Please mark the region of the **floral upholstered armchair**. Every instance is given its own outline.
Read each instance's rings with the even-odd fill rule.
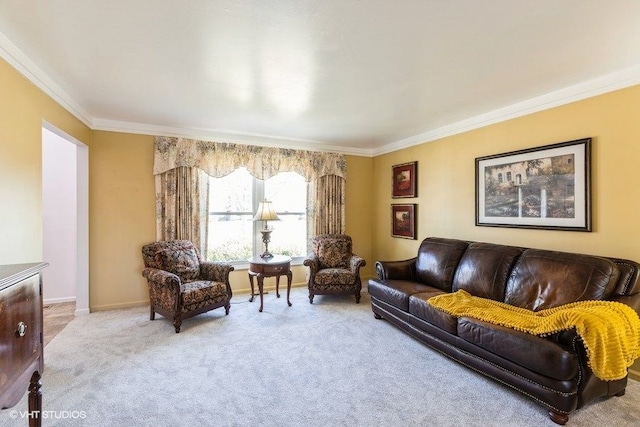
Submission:
[[[342,234],[325,234],[314,237],[312,241],[313,253],[304,261],[304,265],[309,267],[308,284],[310,303],[313,303],[314,295],[341,294],[355,295],[356,303],[359,303],[361,288],[360,268],[366,265],[366,260],[352,253],[352,240],[350,236]]]
[[[216,262],[205,262],[201,260],[199,251],[191,241],[184,240],[154,242],[143,246],[142,254],[145,267],[141,275],[147,279],[150,297],[150,320],[154,320],[156,312],[173,321],[176,333],[180,332],[182,320],[213,309],[221,307],[225,307],[225,313],[229,314],[232,293],[229,281],[229,273],[235,269],[232,265]]]

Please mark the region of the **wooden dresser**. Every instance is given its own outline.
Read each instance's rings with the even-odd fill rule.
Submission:
[[[29,392],[28,414],[24,414],[31,426],[40,426],[41,420],[40,413],[42,409],[41,378],[44,366],[43,357],[43,335],[42,270],[49,264],[45,263],[30,263],[26,264],[0,265],[0,408],[4,409],[17,405],[28,388]]]

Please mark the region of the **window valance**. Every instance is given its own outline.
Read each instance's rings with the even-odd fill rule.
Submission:
[[[267,179],[281,172],[294,171],[305,177],[306,181],[314,181],[318,178],[327,175],[335,175],[346,179],[346,160],[342,154],[257,146],[229,143],[223,143],[182,138],[160,136],[155,138],[154,163],[153,174],[157,175],[181,166],[194,167],[202,170],[212,177],[222,177],[229,174],[239,167],[246,167],[251,174],[260,179]]]

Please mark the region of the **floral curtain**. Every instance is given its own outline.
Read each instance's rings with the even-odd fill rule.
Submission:
[[[326,175],[336,175],[346,179],[346,161],[343,155],[335,153],[327,153],[271,147],[266,147],[227,143],[222,143],[171,137],[156,137],[155,143],[154,166],[154,174],[159,174],[181,166],[194,167],[202,170],[212,177],[222,177],[229,174],[239,167],[246,167],[251,174],[259,179],[267,179],[281,172],[294,171],[303,176],[308,182],[315,181],[318,177]]]
[[[344,179],[336,175],[326,175],[318,178],[310,188],[315,187],[309,193],[314,200],[309,205],[314,207],[314,211],[311,222],[309,224],[312,235],[335,233],[341,234],[345,232],[345,212]]]
[[[208,180],[205,176],[222,177],[241,167],[246,167],[251,174],[259,179],[267,179],[281,172],[293,171],[302,175],[309,184],[308,198],[308,229],[311,237],[318,234],[344,232],[344,182],[346,178],[346,159],[340,154],[205,141],[160,136],[155,138],[154,165],[153,171],[156,178],[157,240],[188,239],[201,248],[201,253],[206,254],[208,193]]]
[[[202,254],[206,254],[208,202],[208,179],[205,173],[195,168],[185,167],[178,167],[155,176],[156,198],[156,234],[157,240],[170,240],[183,239],[191,241],[200,248]]]

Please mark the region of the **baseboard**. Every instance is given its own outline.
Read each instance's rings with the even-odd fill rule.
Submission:
[[[140,301],[124,303],[112,304],[103,305],[91,307],[91,312],[102,311],[106,311],[124,309],[142,306],[149,306],[149,300],[143,300],[145,301]]]
[[[633,369],[629,369],[628,371],[628,375],[630,379],[638,381],[640,381],[640,371],[638,371]]]
[[[76,301],[76,297],[64,297],[60,298],[54,298],[44,299],[43,301],[43,305],[56,304],[61,303],[74,302]]]

